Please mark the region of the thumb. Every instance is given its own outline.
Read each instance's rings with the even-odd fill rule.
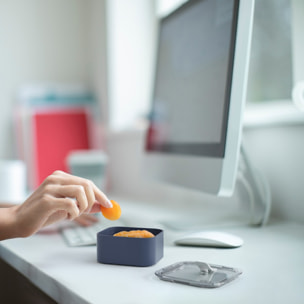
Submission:
[[[99,203],[95,202],[92,207],[90,211],[88,212],[91,213],[96,213],[101,212],[101,208],[100,210],[101,205]]]

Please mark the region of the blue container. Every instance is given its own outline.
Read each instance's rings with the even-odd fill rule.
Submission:
[[[97,259],[99,263],[112,264],[135,266],[150,266],[156,264],[163,256],[163,231],[159,229],[151,228],[125,227],[111,227],[97,233]],[[112,236],[116,233],[122,231],[129,231],[132,230],[146,230],[154,234],[154,237],[150,238],[140,238],[120,237]]]

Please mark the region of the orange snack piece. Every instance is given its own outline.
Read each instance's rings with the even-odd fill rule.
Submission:
[[[146,230],[132,230],[130,231],[121,231],[117,233],[116,233],[112,236],[123,237],[140,238],[150,238],[154,237],[154,234]]]
[[[115,201],[114,200],[110,200],[113,206],[112,208],[107,208],[103,206],[100,207],[102,213],[104,217],[110,220],[116,220],[120,218],[121,214],[121,209],[119,204]]]

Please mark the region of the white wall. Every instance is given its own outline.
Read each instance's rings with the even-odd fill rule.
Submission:
[[[16,154],[14,150],[12,123],[12,114],[15,103],[16,96],[19,86],[28,83],[54,82],[90,84],[90,43],[88,34],[90,30],[90,1],[82,0],[28,0],[24,1],[14,0],[0,0],[0,103],[1,107],[0,116],[0,159],[15,158]]]
[[[300,81],[304,81],[304,41],[303,37],[304,19],[304,0],[292,0],[292,4],[293,24],[292,22],[293,29],[292,33],[293,43],[293,58],[294,62],[293,71],[294,82]]]
[[[89,25],[90,29],[88,34],[89,38],[90,51],[89,54],[89,72],[90,83],[92,87],[99,104],[99,111],[95,118],[96,123],[95,128],[95,134],[93,134],[97,140],[100,139],[99,143],[94,147],[96,148],[106,146],[104,133],[108,123],[108,82],[107,75],[108,71],[107,56],[107,28],[106,7],[107,3],[106,0],[91,0],[89,1],[85,0],[90,7],[89,10],[90,19],[89,17]]]
[[[272,215],[281,218],[298,221],[304,223],[304,143],[303,139],[304,131],[304,123],[289,123],[291,124],[266,125],[261,127],[245,128],[244,137],[249,155],[253,162],[267,177],[270,184],[273,200]]]
[[[134,122],[147,115],[153,83],[152,79],[153,73],[153,62],[155,47],[156,22],[155,15],[155,0],[134,0],[130,1],[122,0],[107,0],[107,36],[108,70],[108,104],[109,126],[113,129],[119,130],[127,128],[134,127]]]

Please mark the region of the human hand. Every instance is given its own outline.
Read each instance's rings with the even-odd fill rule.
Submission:
[[[63,219],[73,220],[77,218],[82,214],[100,212],[100,205],[107,207],[112,207],[111,203],[102,191],[98,189],[94,183],[86,179],[75,176],[60,171],[56,171],[47,177],[41,185],[37,189],[22,205],[18,205],[11,208],[14,213],[15,219],[15,229],[14,234],[18,237],[25,237],[33,234],[43,227]]]

